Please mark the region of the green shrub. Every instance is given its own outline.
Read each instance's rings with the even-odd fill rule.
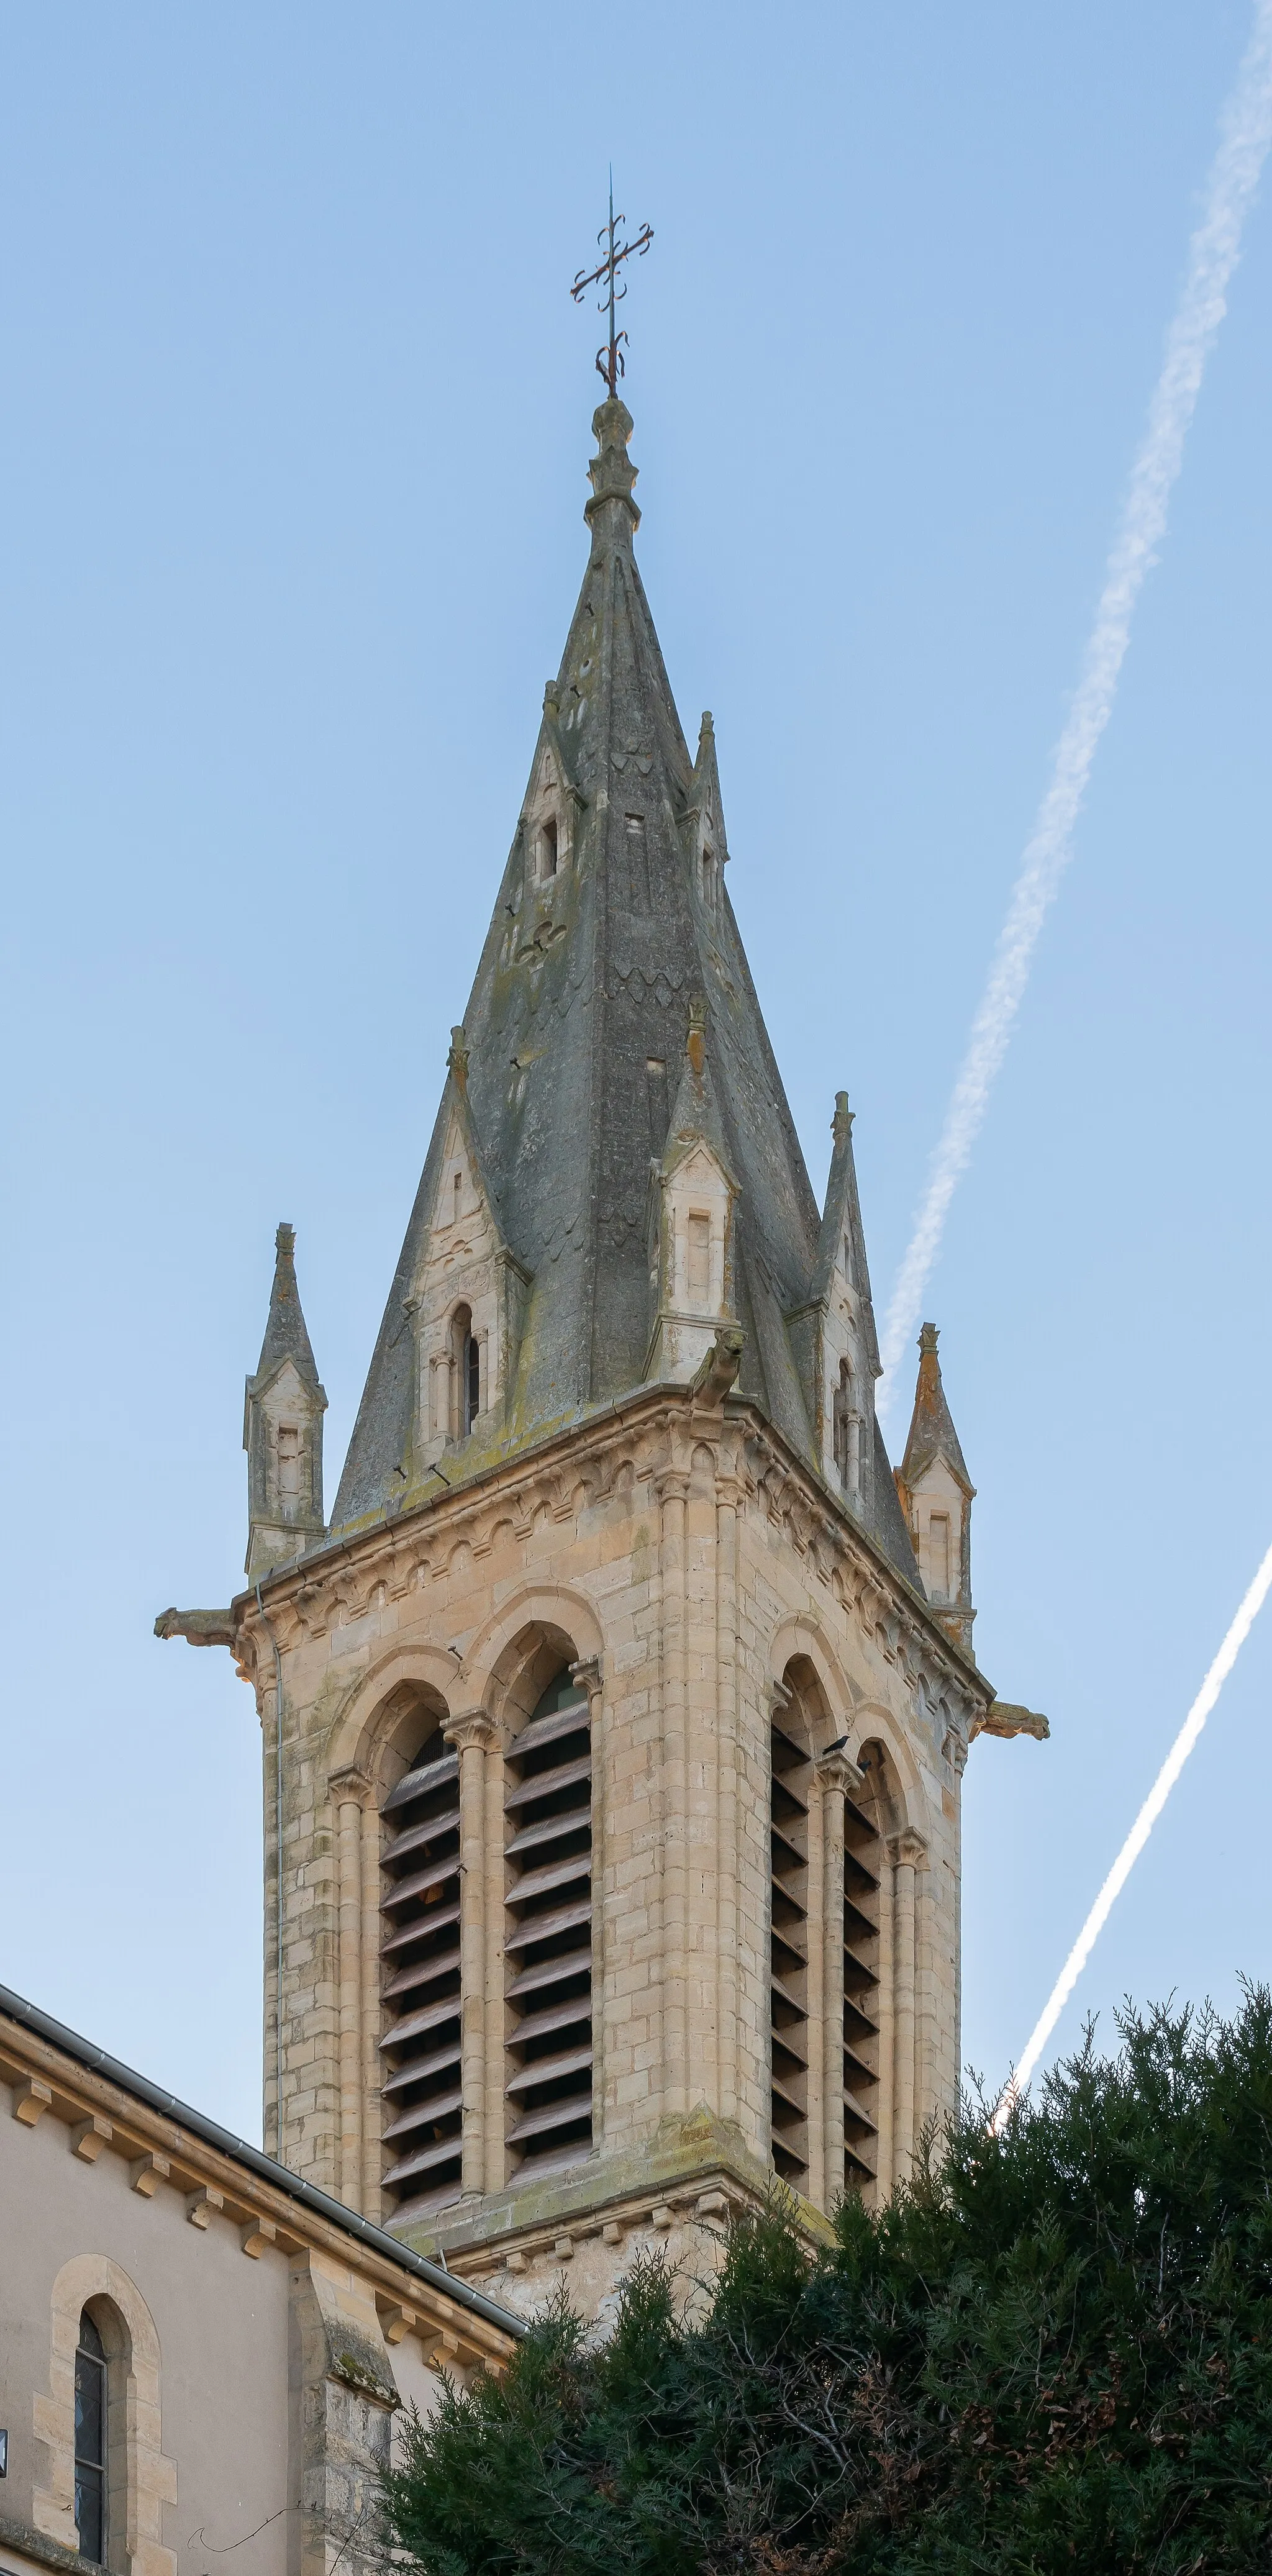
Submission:
[[[680,2322],[670,2278],[655,2262],[628,2277],[612,2339],[596,2348],[562,2299],[532,2330],[503,2379],[448,2394],[433,2421],[407,2423],[403,2465],[386,2490],[391,2540],[436,2576],[808,2576],[979,2576],[979,2571],[1216,2576],[1272,2565],[1272,1997],[1252,1988],[1234,2021],[1167,2011],[1123,2017],[1118,2057],[1100,2059],[1092,2040],[991,2138],[983,2104],[966,2106],[939,2159],[929,2150],[912,2185],[876,2218],[851,2201],[838,2211],[836,2248],[811,2258],[779,2205],[735,2229],[706,2319]]]

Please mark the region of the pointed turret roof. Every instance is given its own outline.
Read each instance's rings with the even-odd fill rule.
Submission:
[[[499,1437],[504,1452],[642,1384],[652,1325],[645,1213],[651,1164],[663,1160],[694,1004],[700,1002],[712,1116],[723,1158],[739,1188],[735,1273],[738,1320],[746,1337],[738,1391],[754,1398],[802,1455],[813,1455],[808,1413],[785,1318],[810,1297],[822,1225],[723,879],[727,853],[711,717],[704,717],[696,758],[685,741],[633,550],[636,470],[627,452],[632,420],[622,400],[605,400],[595,412],[589,560],[556,681],[548,683],[528,787],[463,1023],[464,1097],[501,1236],[531,1282],[515,1386]],[[398,1265],[335,1506],[333,1527],[358,1521],[402,1500],[409,1461],[413,1366],[409,1305],[431,1220],[450,1113],[444,1101]],[[561,867],[544,872],[537,857],[546,798],[559,806]]]
[[[832,1130],[832,1159],[827,1184],[812,1295],[823,1299],[829,1294],[843,1242],[851,1248],[850,1274],[860,1307],[863,1336],[868,1365],[876,1379],[881,1371],[866,1249],[855,1170],[852,1137],[854,1119],[845,1090],[837,1093]]]
[[[903,1459],[898,1474],[903,1485],[912,1490],[935,1459],[942,1456],[969,1499],[975,1495],[944,1393],[937,1347],[940,1334],[932,1322],[923,1323],[919,1339],[920,1361],[913,1412]]]
[[[300,1301],[294,1261],[295,1230],[289,1223],[279,1223],[276,1234],[276,1261],[264,1338],[254,1378],[249,1381],[249,1393],[260,1391],[284,1360],[291,1359],[306,1382],[321,1393],[316,1365]]]

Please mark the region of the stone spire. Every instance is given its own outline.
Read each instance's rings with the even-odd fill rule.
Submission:
[[[955,1642],[970,1653],[973,1620],[970,1575],[970,1519],[975,1490],[971,1483],[944,1392],[938,1352],[938,1327],[925,1321],[919,1337],[920,1362],[912,1418],[902,1463],[896,1474],[897,1489],[926,1590],[940,1623]]]
[[[281,1222],[276,1232],[276,1260],[265,1333],[255,1374],[246,1379],[243,1444],[248,1456],[249,1534],[246,1570],[253,1580],[269,1565],[298,1555],[307,1543],[323,1535],[322,1416],[327,1408],[301,1306],[294,1264],[295,1231],[291,1225]]]
[[[460,1453],[442,1471],[452,1481],[640,1386],[667,1367],[671,1344],[657,1331],[666,1285],[650,1272],[650,1165],[662,1172],[696,1004],[722,1166],[730,1175],[730,1321],[744,1337],[738,1391],[761,1405],[794,1449],[820,1466],[819,1393],[788,1324],[813,1293],[822,1225],[725,886],[728,854],[711,717],[704,717],[696,758],[688,751],[632,548],[638,520],[627,406],[615,398],[597,407],[588,503],[589,561],[557,677],[548,684],[525,797],[462,1026],[466,1144],[451,1070],[336,1499],[333,1527],[347,1529],[422,1498],[442,1444]],[[912,1582],[915,1570],[886,1465],[867,1521]],[[473,1356],[463,1405],[436,1392],[454,1381],[460,1342]],[[439,1311],[449,1281],[462,1332]]]

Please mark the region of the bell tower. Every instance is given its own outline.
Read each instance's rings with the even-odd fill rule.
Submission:
[[[826,1202],[816,1204],[724,880],[728,855],[712,719],[688,751],[638,570],[630,413],[613,397],[595,412],[586,569],[557,677],[547,686],[527,782],[330,1518],[280,1513],[254,1463],[251,1585],[225,1613],[166,1614],[163,1632],[231,1643],[262,1712],[266,1863],[265,2142],[293,2168],[515,2305],[539,2306],[567,2268],[575,2302],[596,2313],[642,2246],[701,2259],[700,2226],[784,2180],[812,2230],[846,2190],[879,2202],[907,2174],[919,2130],[958,2090],[960,1775],[995,1698],[970,1655],[970,1606],[951,1573],[931,1600],[913,1541],[931,1553],[936,1492],[971,1496],[930,1368],[901,1497],[874,1410],[879,1360],[846,1094],[836,1098]],[[249,1394],[249,1455],[267,1459],[278,1386],[269,1338]],[[297,1344],[288,1401],[313,1442],[325,1399]],[[276,1300],[295,1288],[283,1229]]]

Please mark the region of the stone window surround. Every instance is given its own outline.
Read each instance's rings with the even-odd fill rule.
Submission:
[[[84,2308],[92,2312],[107,2350],[108,2424],[107,2564],[113,2576],[176,2576],[176,2553],[162,2545],[163,2507],[177,2500],[177,2468],[161,2451],[160,2343],[151,2313],[131,2277],[108,2256],[88,2253],[72,2257],[58,2272],[52,2290],[49,2386],[33,2398],[33,2431],[46,2452],[47,2482],[33,2494],[35,2528],[72,2550],[79,2550],[74,2511],[74,2428],[75,2360]]]

